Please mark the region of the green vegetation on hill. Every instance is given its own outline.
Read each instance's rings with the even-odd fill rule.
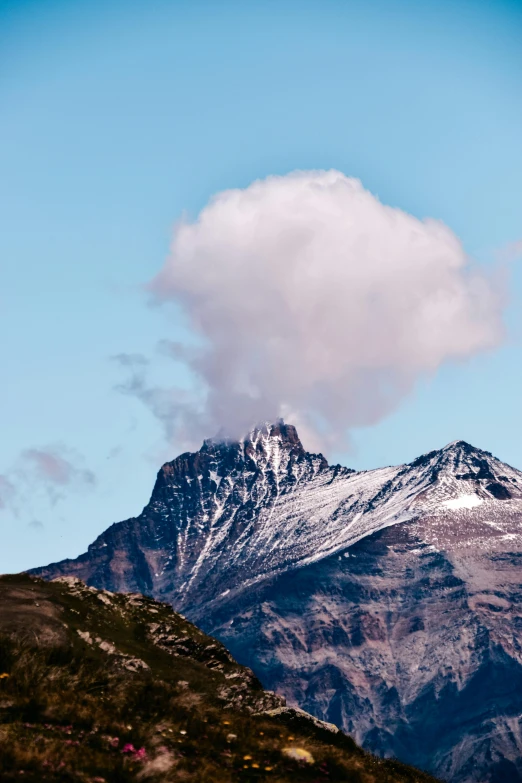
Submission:
[[[203,633],[168,606],[139,595],[121,595],[93,589],[72,578],[49,582],[22,575],[0,577],[0,777],[2,781],[113,783],[180,781],[207,783],[309,781],[349,781],[353,783],[429,783],[431,777],[393,761],[383,761],[361,751],[349,737],[299,712],[281,709],[282,699],[264,691],[251,671],[237,664],[221,644]]]

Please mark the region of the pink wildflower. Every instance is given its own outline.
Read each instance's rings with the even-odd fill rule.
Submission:
[[[138,761],[144,760],[146,757],[146,751],[144,747],[139,748],[141,749],[136,749],[133,744],[127,743],[123,748],[121,752],[126,753],[131,755],[133,760]]]

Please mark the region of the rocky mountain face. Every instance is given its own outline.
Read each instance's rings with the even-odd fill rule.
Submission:
[[[37,570],[42,576],[76,575],[92,585],[112,590],[140,591],[168,601],[225,643],[239,661],[253,668],[264,684],[318,717],[342,727],[367,748],[383,756],[395,756],[450,781],[465,783],[522,781],[522,473],[460,440],[403,466],[360,472],[329,465],[323,457],[305,452],[293,427],[280,423],[255,430],[241,443],[207,441],[196,454],[184,454],[161,468],[150,502],[139,517],[111,526],[78,558]]]

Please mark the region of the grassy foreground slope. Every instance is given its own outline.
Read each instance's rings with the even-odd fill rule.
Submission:
[[[353,783],[428,783],[433,778],[397,762],[379,760],[361,750],[348,736],[299,712],[284,708],[280,697],[264,691],[251,671],[237,664],[224,647],[167,606],[140,595],[115,594],[90,588],[72,577],[49,582],[23,575],[0,577],[0,780],[112,783],[175,781],[206,783],[262,781],[349,781]]]

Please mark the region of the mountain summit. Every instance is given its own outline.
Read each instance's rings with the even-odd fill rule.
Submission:
[[[461,440],[421,456],[409,464],[359,472],[328,463],[322,455],[305,452],[294,427],[280,422],[256,428],[242,441],[208,439],[197,453],[184,453],[161,468],[149,503],[138,517],[112,525],[80,557],[35,570],[45,578],[71,574],[98,588],[145,593],[169,602],[228,645],[237,659],[253,668],[267,687],[281,691],[290,702],[344,728],[365,746],[382,755],[393,755],[455,783],[522,780],[522,671],[522,652],[518,629],[522,627],[522,473]]]

